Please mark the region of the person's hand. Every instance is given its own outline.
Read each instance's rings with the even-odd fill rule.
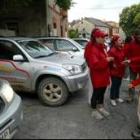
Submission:
[[[130,60],[126,60],[121,63],[123,65],[127,65],[131,63],[131,61]]]
[[[107,62],[113,62],[114,61],[114,57],[110,57],[106,58]]]
[[[129,84],[128,87],[130,89],[134,87],[132,84]]]

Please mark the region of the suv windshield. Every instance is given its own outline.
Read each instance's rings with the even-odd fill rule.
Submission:
[[[38,42],[36,41],[22,40],[17,40],[16,42],[28,53],[31,57],[36,58],[46,57],[49,56],[54,53],[53,51],[44,46]]]

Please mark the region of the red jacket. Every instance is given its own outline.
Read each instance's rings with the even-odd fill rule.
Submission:
[[[93,43],[90,41],[89,41],[86,46],[85,48],[84,57],[86,60],[87,61],[88,61],[89,53],[91,52],[92,46]]]
[[[137,79],[132,81],[131,83],[133,86],[137,86],[140,85],[140,78]]]
[[[123,78],[124,76],[125,70],[125,66],[121,64],[125,59],[125,56],[123,51],[122,48],[120,48],[115,46],[111,48],[108,53],[109,56],[114,57],[115,60],[114,61],[110,67],[110,72],[111,76],[120,77],[118,78]]]
[[[89,51],[87,55],[88,57],[87,62],[90,69],[90,74],[92,83],[94,88],[99,88],[107,86],[110,84],[110,76],[108,63],[106,59],[107,57],[107,53],[105,51],[106,47],[103,45],[96,43],[94,43],[91,48],[90,53]]]
[[[129,60],[131,60],[131,63],[139,64],[140,66],[140,57],[136,57]],[[140,69],[139,72],[140,74]]]
[[[137,57],[129,60],[131,60],[131,63],[138,64],[140,65],[140,57]],[[137,79],[132,81],[131,84],[134,86],[140,85],[140,78]],[[139,72],[140,74],[140,70],[139,68]]]
[[[125,45],[124,46],[124,50],[123,48],[126,57],[128,58],[126,59],[132,59],[136,57],[140,57],[140,43],[138,43],[134,40],[132,40],[129,44]],[[139,73],[140,71],[139,72],[140,68],[140,65],[135,63],[134,63],[130,65],[130,70],[131,68],[132,72],[137,73]]]

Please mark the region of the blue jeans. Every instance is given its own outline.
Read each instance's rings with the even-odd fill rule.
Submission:
[[[110,96],[111,100],[114,100],[119,99],[120,95],[120,89],[122,82],[122,78],[114,77],[116,76],[111,76],[112,85],[111,86]]]

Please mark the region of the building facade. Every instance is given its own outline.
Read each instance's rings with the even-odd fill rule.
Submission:
[[[109,35],[110,28],[111,27],[102,21],[98,19],[92,18],[85,18],[77,21],[75,21],[71,23],[70,29],[72,29],[76,30],[80,38],[81,37],[86,38],[90,38],[90,36],[92,29],[96,27],[97,28],[101,29],[102,30]]]
[[[61,10],[57,5],[56,7],[54,0],[41,0],[37,6],[38,6],[36,10],[34,7],[28,7],[22,10],[22,11],[5,14],[0,16],[0,29],[8,30],[12,30],[16,32],[16,35],[23,36],[63,36],[63,37],[67,36],[68,21],[67,16],[68,16],[67,11],[65,11]]]

